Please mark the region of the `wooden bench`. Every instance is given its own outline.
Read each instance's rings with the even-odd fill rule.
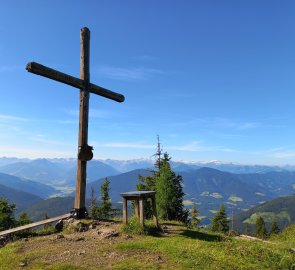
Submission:
[[[9,234],[22,231],[25,230],[35,228],[39,226],[45,225],[49,223],[65,219],[69,218],[73,215],[71,214],[67,214],[63,215],[55,217],[40,221],[32,223],[14,228],[3,231],[0,232],[0,237],[3,236],[9,235]]]
[[[123,199],[123,223],[127,225],[127,219],[128,215],[127,210],[127,200],[131,200],[135,202],[135,214],[138,218],[139,216],[141,226],[144,227],[144,201],[149,198],[151,198],[152,203],[153,215],[153,221],[157,228],[159,227],[158,222],[156,208],[156,203],[155,196],[156,192],[154,191],[132,191],[130,192],[121,193],[121,195]]]

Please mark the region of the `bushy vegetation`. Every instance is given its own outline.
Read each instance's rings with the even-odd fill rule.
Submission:
[[[280,229],[276,220],[273,220],[273,221],[270,228],[270,233],[268,234],[273,235],[278,234],[280,231]]]
[[[265,239],[267,236],[267,232],[264,220],[262,217],[258,217],[256,221],[255,228],[255,236],[260,238]]]
[[[110,181],[106,177],[104,181],[101,185],[100,188],[100,204],[96,206],[96,199],[94,196],[94,188],[92,188],[91,196],[90,203],[91,201],[90,210],[90,216],[93,218],[98,218],[107,219],[111,218],[115,216],[117,212],[117,209],[112,208],[112,205],[109,193],[110,191]]]
[[[139,218],[135,216],[133,216],[128,219],[128,224],[123,225],[122,228],[122,232],[129,234],[136,235],[155,235],[159,234],[159,230],[150,219],[145,221],[145,226],[143,227],[141,226]]]
[[[11,204],[4,198],[0,198],[0,231],[8,229],[14,227],[16,223],[16,221],[14,217],[14,211],[16,207],[15,204]]]
[[[225,208],[226,207],[222,204],[219,210],[212,218],[212,222],[211,229],[213,232],[217,232],[226,233],[229,231],[228,220],[227,221],[227,216]]]
[[[192,228],[196,228],[200,223],[201,221],[199,217],[197,216],[199,216],[199,212],[196,206],[196,204],[194,201],[193,203],[190,215],[191,216],[190,219],[190,225]]]
[[[274,219],[270,226],[269,233],[268,231],[263,217],[262,216],[258,216],[256,220],[254,235],[259,238],[264,239],[265,239],[273,235],[279,234],[280,230],[276,221]]]
[[[156,202],[157,212],[160,219],[167,220],[176,220],[181,221],[186,223],[188,220],[188,210],[184,208],[183,201],[184,194],[182,186],[183,180],[181,176],[174,173],[169,163],[171,158],[169,157],[168,153],[164,153],[163,158],[160,154],[155,166],[156,170],[152,171],[152,174],[148,176],[139,176],[139,183],[137,186],[137,190],[149,190],[156,191]],[[145,206],[145,212],[146,218],[150,218],[152,216],[152,212],[151,203],[147,202]]]

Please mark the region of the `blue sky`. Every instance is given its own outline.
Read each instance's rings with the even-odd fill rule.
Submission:
[[[295,1],[250,0],[246,1],[141,0],[69,1],[3,1],[1,5],[0,28],[1,39],[0,48],[0,156],[35,157],[75,157],[77,150],[79,90],[27,72],[25,68],[27,62],[34,61],[75,76],[79,77],[80,29],[86,25],[91,31],[91,82],[123,94],[127,97],[125,103],[118,103],[91,94],[90,103],[89,144],[94,146],[94,158],[130,159],[135,158],[150,158],[155,151],[157,133],[159,134],[164,149],[176,160],[196,161],[215,160],[248,164],[295,164],[295,94],[294,90],[295,54]]]

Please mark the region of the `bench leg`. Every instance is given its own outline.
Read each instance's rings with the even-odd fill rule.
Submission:
[[[123,198],[123,224],[127,224],[127,215],[128,217],[127,212],[127,199],[125,198]]]
[[[144,227],[144,201],[145,200],[141,199],[139,201],[139,207],[140,221],[141,227]]]
[[[139,210],[139,200],[134,200],[135,211],[135,215],[138,219],[140,217]]]

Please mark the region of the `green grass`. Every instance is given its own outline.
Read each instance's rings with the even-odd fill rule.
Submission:
[[[221,234],[213,233],[203,230],[188,229],[179,223],[173,222],[169,222],[161,225],[168,227],[168,234],[157,235],[157,237],[144,234],[133,236],[132,239],[121,241],[116,243],[104,242],[104,245],[97,241],[97,250],[93,250],[96,246],[92,245],[92,248],[93,254],[87,254],[87,246],[83,243],[83,249],[86,249],[86,253],[82,262],[74,265],[69,262],[54,262],[50,263],[46,262],[47,255],[57,256],[64,251],[65,247],[64,245],[55,246],[55,241],[45,237],[41,238],[39,237],[28,240],[31,248],[24,252],[23,249],[27,242],[23,240],[12,243],[0,249],[0,270],[9,270],[20,269],[19,262],[27,262],[28,266],[22,268],[24,269],[35,270],[39,269],[52,270],[73,270],[96,269],[193,269],[224,269],[228,270],[257,269],[261,270],[266,269],[295,269],[295,254],[290,249],[295,247],[295,226],[288,227],[281,234],[271,237],[271,243],[266,243],[259,241],[250,241],[229,237]],[[104,265],[103,255],[108,255],[114,253],[114,259],[108,259],[108,264]],[[131,227],[137,231],[137,224],[133,224]],[[100,266],[97,266],[97,261],[100,257]],[[34,248],[35,244],[40,248]]]
[[[150,263],[143,263],[137,260],[133,259],[126,259],[124,260],[118,264],[113,266],[112,269],[117,270],[128,270],[132,269],[153,270],[159,269],[159,266],[154,265]]]
[[[277,246],[270,244],[254,241],[248,241],[231,238],[216,234],[192,230],[185,229],[181,232],[173,236],[156,238],[148,236],[136,242],[128,243],[124,243],[117,246],[118,249],[129,250],[133,251],[138,250],[142,251],[147,250],[160,254],[169,261],[169,267],[176,269],[290,269],[295,261],[295,255],[289,252],[285,246]]]
[[[0,260],[1,264],[0,267],[1,270],[12,269],[17,269],[19,265],[19,256],[16,255],[16,252],[18,248],[20,245],[20,243],[14,243],[9,245],[8,245],[5,247],[0,249]]]
[[[47,263],[41,262],[40,262],[36,264],[32,267],[28,269],[32,270],[52,270],[87,270],[87,268],[80,266],[76,266],[68,264],[61,264],[51,265]],[[26,268],[27,267],[23,268],[26,269]]]

